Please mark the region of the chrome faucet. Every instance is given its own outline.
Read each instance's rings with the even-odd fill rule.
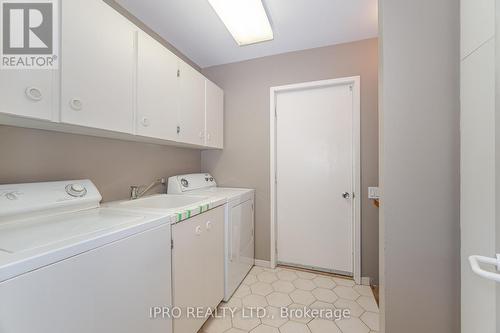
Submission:
[[[153,182],[142,190],[139,189],[144,186],[131,186],[130,189],[130,199],[133,200],[141,198],[143,196],[150,190],[154,187],[159,184],[166,185],[166,179],[164,178],[158,178]]]

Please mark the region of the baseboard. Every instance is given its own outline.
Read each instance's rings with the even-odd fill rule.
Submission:
[[[266,268],[271,268],[271,264],[270,261],[255,259],[254,263],[255,265],[256,266]],[[362,277],[361,280],[361,285],[370,286],[371,286],[371,278],[369,277]]]
[[[257,259],[255,259],[255,266],[267,268],[271,268],[271,264],[270,261],[261,260]]]
[[[370,286],[371,284],[371,278],[369,277],[362,277],[361,280],[361,285]]]

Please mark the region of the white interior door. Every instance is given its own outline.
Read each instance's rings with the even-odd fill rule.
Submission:
[[[278,262],[288,264],[353,275],[354,265],[353,231],[354,227],[353,210],[354,175],[353,130],[353,93],[351,84],[343,84],[283,91],[276,95],[276,163],[277,183],[276,188],[277,248]]]
[[[474,255],[493,258],[500,250],[497,244],[500,240],[499,233],[500,227],[498,209],[500,184],[499,180],[500,125],[495,95],[499,96],[495,75],[498,70],[498,44],[495,40],[495,13],[500,7],[495,7],[495,0],[463,0],[461,4],[461,115],[461,209],[460,213],[461,245],[461,333],[498,332],[500,327],[498,322],[500,307],[496,304],[500,298],[499,284],[475,274],[470,267],[469,256]],[[482,269],[499,274],[492,265],[481,265]]]

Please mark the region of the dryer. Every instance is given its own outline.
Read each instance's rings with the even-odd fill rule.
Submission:
[[[221,199],[225,201],[225,229],[224,246],[225,250],[224,271],[224,301],[228,301],[246,276],[255,263],[255,259],[254,250],[255,246],[254,225],[254,199],[255,193],[254,189],[218,187],[214,178],[209,173],[202,173],[198,174],[190,174],[174,176],[169,178],[167,192],[170,194],[178,194],[201,195]]]

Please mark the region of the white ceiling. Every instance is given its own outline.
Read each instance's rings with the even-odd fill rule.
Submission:
[[[377,37],[378,32],[377,25],[377,0],[262,0],[269,16],[275,37],[273,41],[239,47],[206,0],[115,0],[121,5],[159,34],[202,68],[220,64],[235,62],[270,55]]]

